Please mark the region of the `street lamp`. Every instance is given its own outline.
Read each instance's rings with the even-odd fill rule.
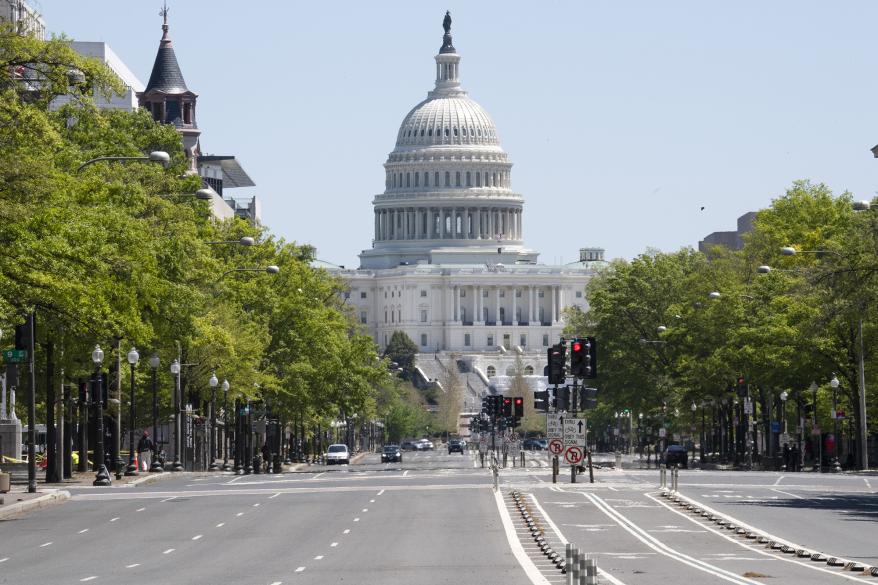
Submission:
[[[97,412],[97,444],[95,450],[95,461],[94,465],[98,470],[92,485],[96,486],[107,486],[111,485],[111,479],[104,460],[104,428],[102,380],[101,367],[104,357],[104,352],[97,344],[91,355],[92,360],[96,367],[94,382],[94,389],[92,395],[96,398]],[[87,458],[87,453],[83,454]]]
[[[228,380],[224,379],[222,383],[222,388],[224,396],[223,416],[224,420],[223,437],[223,460],[222,471],[231,471],[232,468],[228,461],[228,447],[229,443],[228,438],[229,421],[228,410],[228,394],[230,387]]]
[[[146,156],[107,156],[94,158],[83,163],[77,168],[76,173],[80,172],[84,168],[99,161],[110,161],[108,162],[118,161],[122,162],[129,161],[146,161],[160,164],[167,169],[170,162],[170,157],[168,153],[164,151],[152,151]]]
[[[717,291],[713,291],[708,294],[708,298],[712,300],[714,300],[718,299],[722,297],[721,293]]]
[[[838,419],[838,414],[837,409],[838,403],[837,396],[840,383],[834,372],[830,384],[833,391],[833,407],[832,411],[833,425],[833,433],[834,437],[833,442],[833,456],[830,462],[830,468],[833,473],[837,473],[841,471],[841,466],[838,457],[839,444]]]
[[[181,412],[182,408],[181,404],[180,387],[180,373],[181,369],[179,361],[175,359],[170,366],[170,372],[175,377],[174,396],[174,448],[174,459],[171,465],[171,471],[183,471],[183,467],[180,460],[180,454],[182,450],[182,445],[181,434],[182,430],[181,425]]]
[[[157,380],[157,371],[160,365],[160,358],[155,352],[148,361],[152,371],[152,413],[153,443],[155,446],[155,452],[153,455],[149,471],[152,472],[163,472],[163,468],[157,456],[158,450],[158,438],[157,431],[158,421]]]
[[[252,246],[256,243],[254,238],[249,236],[245,236],[235,240],[210,241],[205,243],[211,245],[230,244],[235,244],[243,246]]]
[[[209,436],[208,455],[210,459],[209,471],[218,471],[219,467],[216,462],[216,441],[215,437],[216,429],[216,403],[215,396],[216,388],[219,384],[219,380],[214,372],[209,379],[209,386],[211,389],[211,426]]]
[[[136,416],[135,393],[135,369],[140,357],[136,349],[132,346],[127,355],[127,360],[130,365],[130,386],[129,409],[129,456],[128,465],[125,472],[125,476],[135,476],[139,475],[135,458],[135,446],[134,442],[135,434]]]

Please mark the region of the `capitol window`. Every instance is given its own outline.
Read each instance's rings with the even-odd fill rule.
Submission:
[[[492,335],[488,335],[487,338],[487,346],[489,347],[493,347],[494,345],[494,336]]]
[[[464,346],[465,346],[469,347],[471,344],[471,335],[467,333],[467,334],[464,335]]]
[[[520,343],[519,345],[523,348],[527,346],[527,337],[525,334],[521,334],[520,337]]]
[[[525,375],[533,375],[534,373],[534,368],[531,366],[529,365],[525,367],[524,372]]]
[[[427,310],[421,310],[420,313],[420,322],[425,323],[427,322]]]
[[[416,172],[414,175],[415,181],[415,187],[419,187],[419,180],[420,174]]]
[[[456,138],[458,135],[458,128],[456,127],[453,128],[453,133]]]
[[[459,187],[461,186],[461,175],[459,171],[457,173],[456,171],[455,184],[458,188]]]
[[[367,293],[365,292],[361,292],[360,294],[360,298],[362,299],[366,299],[367,297]]]
[[[365,311],[361,311],[360,314],[360,323],[363,324],[367,324],[367,312]]]
[[[425,290],[421,290],[420,292],[420,296],[423,297],[427,297],[427,291]]]
[[[467,187],[471,186],[471,174],[468,170],[466,173],[466,185]]]
[[[445,185],[446,187],[450,186],[450,172],[445,171]]]
[[[494,366],[488,366],[486,370],[487,377],[490,378],[494,377],[496,374],[496,370]],[[490,342],[489,345],[493,345]]]
[[[549,345],[549,338],[548,334],[543,334],[542,343],[542,344],[544,347],[548,347]]]
[[[466,289],[461,289],[460,292],[460,296],[461,298],[465,298],[466,296]]]
[[[582,298],[582,291],[576,291],[576,298]]]
[[[427,188],[429,185],[429,173],[425,172],[424,175],[424,183]]]
[[[410,173],[406,173],[406,187],[410,187]]]
[[[433,133],[432,127],[431,129],[428,129],[428,136],[432,137]]]
[[[426,347],[428,344],[428,339],[427,334],[421,334],[420,338],[421,343],[420,343],[422,347]]]
[[[477,187],[481,187],[481,176],[480,172],[477,172],[476,175],[476,185]]]

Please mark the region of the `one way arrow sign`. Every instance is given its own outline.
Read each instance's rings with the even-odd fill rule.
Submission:
[[[585,446],[586,432],[587,432],[585,421],[583,419],[575,418],[566,418],[563,422],[563,438],[565,446],[573,446],[571,445]]]

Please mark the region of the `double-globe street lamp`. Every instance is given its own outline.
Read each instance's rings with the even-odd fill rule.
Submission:
[[[839,451],[840,441],[838,426],[838,390],[840,383],[834,372],[830,383],[833,393],[833,407],[832,411],[833,425],[833,455],[830,464],[830,472],[837,473],[842,471],[838,455]]]
[[[222,388],[224,397],[223,410],[223,420],[224,424],[223,433],[223,464],[221,468],[222,471],[231,471],[232,467],[228,461],[228,453],[229,439],[228,432],[229,428],[228,403],[228,394],[230,387],[228,380],[224,379],[222,384]]]
[[[155,447],[155,452],[152,458],[151,465],[149,471],[158,473],[164,471],[162,465],[157,455],[158,451],[158,436],[157,432],[158,422],[158,409],[157,386],[157,371],[160,365],[160,357],[155,353],[149,358],[149,364],[152,371],[152,423],[153,435],[152,439]]]
[[[170,471],[176,472],[183,471],[183,467],[179,457],[182,450],[182,436],[181,438],[182,429],[181,425],[182,419],[182,402],[180,394],[180,376],[181,368],[179,360],[175,359],[170,366],[170,371],[175,380],[173,401],[174,419],[174,459],[171,465]]]
[[[97,470],[93,484],[95,486],[107,486],[111,485],[111,479],[104,460],[104,427],[102,377],[101,367],[104,357],[104,352],[97,344],[91,354],[92,360],[96,367],[93,390],[92,394],[93,400],[97,407],[97,443],[95,449],[95,461],[94,466]],[[82,456],[87,457],[87,453]]]
[[[220,383],[215,373],[212,373],[208,383],[211,390],[210,413],[210,429],[208,437],[208,455],[210,459],[210,463],[208,469],[210,471],[218,471],[219,467],[216,462],[216,442],[215,438],[216,428],[216,388]]]
[[[140,357],[136,349],[132,347],[127,354],[127,360],[130,365],[130,381],[129,414],[129,454],[128,465],[125,472],[125,476],[135,476],[139,475],[135,449],[136,404],[135,399],[135,369]]]

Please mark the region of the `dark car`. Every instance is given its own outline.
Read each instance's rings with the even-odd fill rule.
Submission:
[[[460,439],[450,439],[448,443],[448,453],[458,452],[462,454],[465,452],[465,442]]]
[[[417,448],[416,444],[412,441],[404,441],[401,445],[401,449],[407,451],[413,451],[417,450]]]
[[[536,450],[548,450],[548,443],[547,439],[535,438],[526,438],[522,443],[522,449],[527,450],[535,451]]]
[[[686,470],[688,467],[688,453],[685,447],[681,445],[669,445],[666,450],[664,456],[664,464],[670,467],[675,465]]]
[[[381,454],[381,462],[402,462],[402,454],[399,446],[395,445],[385,445]]]

